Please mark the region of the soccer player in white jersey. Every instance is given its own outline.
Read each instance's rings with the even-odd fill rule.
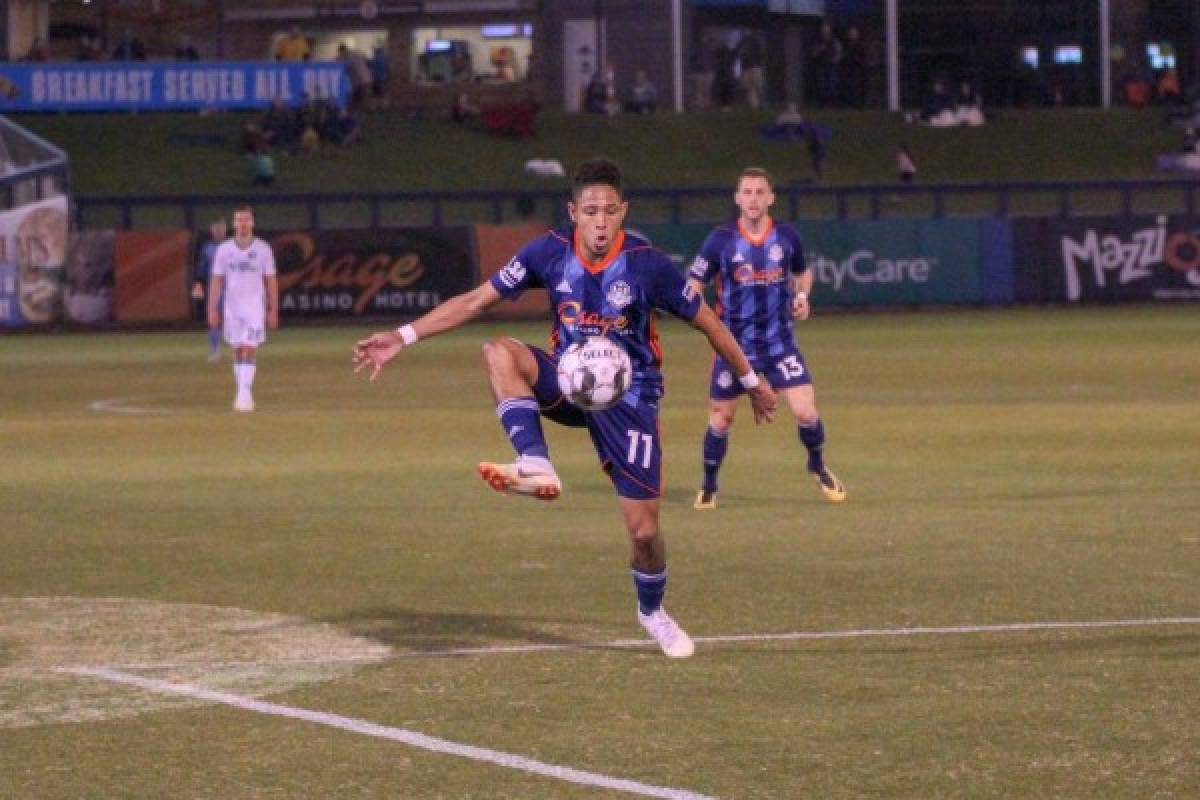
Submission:
[[[233,408],[240,412],[252,412],[255,407],[252,390],[256,369],[256,350],[266,339],[266,330],[278,328],[278,286],[274,256],[269,244],[254,236],[254,216],[250,205],[240,205],[233,212],[234,237],[222,243],[217,249],[214,259],[207,314],[209,326],[216,327],[219,321],[218,298],[224,297],[223,326],[225,340],[233,350],[234,358],[233,370],[237,389]]]

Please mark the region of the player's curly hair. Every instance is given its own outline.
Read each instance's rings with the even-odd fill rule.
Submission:
[[[613,161],[603,158],[594,158],[577,165],[572,178],[572,196],[577,199],[584,188],[596,185],[610,186],[617,192],[618,196],[623,198],[622,174],[619,166]]]

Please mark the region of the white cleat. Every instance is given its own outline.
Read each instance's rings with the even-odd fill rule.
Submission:
[[[648,615],[638,612],[639,621],[648,634],[657,642],[665,655],[672,658],[686,658],[692,656],[694,652],[694,643],[685,631],[666,613],[664,609],[661,608]]]
[[[238,391],[233,407],[236,412],[253,412],[255,409],[255,404],[252,395],[249,391]]]
[[[552,501],[559,497],[562,491],[561,481],[551,467],[549,471],[534,469],[520,461],[509,464],[497,464],[483,461],[477,466],[481,476],[494,490],[504,493],[532,496],[547,502]]]

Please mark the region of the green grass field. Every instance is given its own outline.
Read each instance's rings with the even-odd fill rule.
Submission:
[[[673,662],[640,642],[625,544],[610,488],[581,432],[548,428],[566,494],[551,505],[493,495],[473,473],[476,461],[507,456],[479,367],[479,343],[502,330],[541,343],[545,325],[479,326],[421,344],[372,385],[349,371],[350,347],[362,328],[300,328],[276,332],[261,354],[254,415],[234,415],[229,364],[206,364],[202,332],[0,336],[0,798],[581,798],[630,796],[752,798],[1183,798],[1200,796],[1200,588],[1199,323],[1193,307],[827,314],[800,326],[829,435],[828,458],[852,493],[844,506],[826,505],[807,478],[791,422],[755,428],[745,407],[731,444],[717,512],[693,512],[708,358],[702,338],[677,323],[664,326],[668,387],[662,421],[667,455],[663,515],[672,571],[667,606],[699,641],[695,658]],[[515,768],[518,757],[586,772],[585,784]],[[494,763],[477,751],[435,752],[412,743],[412,733],[499,752]],[[1028,627],[1087,621],[1097,627]]]
[[[237,152],[240,128],[250,117],[243,114],[139,114],[23,115],[16,120],[61,146],[71,155],[73,190],[84,195],[249,193],[259,199],[278,193],[319,192],[565,189],[564,181],[525,175],[523,165],[529,159],[557,158],[568,167],[599,154],[618,159],[625,169],[631,188],[730,186],[741,167],[754,163],[771,169],[783,185],[810,177],[809,155],[803,145],[773,143],[758,135],[758,127],[773,120],[772,113],[742,111],[614,117],[546,112],[539,117],[538,137],[523,140],[495,138],[439,119],[412,120],[395,111],[367,115],[364,142],[347,150],[328,148],[312,159],[280,154],[275,188],[251,187],[249,165]],[[895,183],[895,151],[900,142],[910,143],[919,166],[919,181],[933,183],[1155,178],[1154,154],[1178,150],[1182,141],[1182,130],[1168,125],[1157,110],[1056,109],[1052,110],[1001,110],[994,122],[976,129],[937,130],[904,124],[902,115],[878,111],[813,111],[810,117],[832,129],[825,180],[829,184]]]

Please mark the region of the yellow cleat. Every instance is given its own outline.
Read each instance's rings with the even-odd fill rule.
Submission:
[[[717,508],[716,492],[710,492],[702,489],[698,491],[693,504],[694,510],[713,510]]]
[[[824,468],[820,471],[812,473],[817,486],[828,501],[832,503],[843,503],[847,498],[847,490],[840,480],[828,468]]]

